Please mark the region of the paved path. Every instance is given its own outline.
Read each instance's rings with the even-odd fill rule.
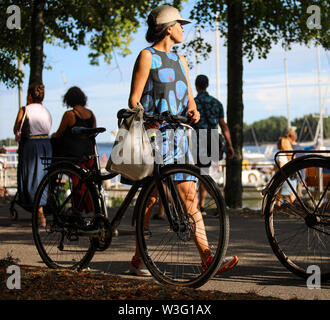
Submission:
[[[264,296],[271,296],[286,299],[319,299],[326,300],[330,299],[330,283],[322,283],[322,289],[316,289],[312,290],[307,288],[305,281],[293,275],[284,268],[273,254],[268,244],[265,233],[263,217],[258,215],[250,216],[245,216],[241,214],[231,214],[230,219],[231,229],[228,253],[238,255],[240,260],[238,266],[229,272],[211,280],[200,289],[207,290],[217,290],[230,293],[247,293],[252,292]],[[30,221],[31,215],[18,207],[19,217],[17,221],[12,221],[9,216],[9,206],[5,204],[0,204],[0,260],[10,252],[14,258],[20,258],[20,264],[39,266],[44,266],[34,246]],[[91,268],[128,277],[133,277],[127,275],[129,264],[135,245],[135,241],[133,236],[114,237],[111,247],[104,252],[97,252],[91,264]],[[123,227],[129,228],[130,215],[128,215]]]

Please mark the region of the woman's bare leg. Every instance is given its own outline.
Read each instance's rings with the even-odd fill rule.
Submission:
[[[196,182],[192,181],[185,181],[177,183],[179,195],[184,206],[185,211],[189,214],[195,223],[196,229],[194,235],[194,240],[201,257],[202,261],[205,263],[207,259],[211,253],[209,246],[205,228],[203,217],[201,212],[199,208],[199,203],[196,185]]]
[[[152,193],[149,199],[149,201],[146,207],[144,223],[144,227],[149,228],[150,220],[152,211],[157,201],[158,197],[158,191],[155,189]],[[141,255],[138,246],[137,241],[136,243],[135,256],[140,257]]]

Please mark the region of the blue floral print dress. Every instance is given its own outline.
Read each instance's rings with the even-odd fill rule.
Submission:
[[[186,73],[180,57],[176,53],[170,52],[163,52],[149,47],[145,49],[150,51],[152,55],[152,64],[149,76],[147,81],[141,98],[141,102],[145,111],[154,114],[162,113],[168,111],[174,115],[186,115],[188,100],[188,87]],[[163,139],[162,151],[163,161],[164,164],[177,163],[193,163],[192,157],[188,145],[188,138],[184,134],[186,129],[179,127],[175,130],[167,123],[165,122],[160,125],[159,130],[161,131]]]

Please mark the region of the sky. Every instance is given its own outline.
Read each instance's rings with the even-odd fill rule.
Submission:
[[[330,54],[320,47],[320,64],[318,69],[318,56],[317,49],[296,45],[289,51],[285,51],[280,45],[276,45],[271,50],[266,59],[260,59],[256,58],[250,63],[244,58],[243,84],[244,122],[248,124],[273,116],[284,116],[293,120],[307,114],[320,112],[320,102],[325,114],[329,100],[328,90],[330,79]],[[100,66],[90,66],[88,57],[89,47],[80,47],[77,52],[71,49],[45,45],[46,64],[51,65],[52,70],[43,70],[43,81],[45,85],[45,97],[43,104],[50,110],[53,120],[51,133],[56,131],[59,125],[63,114],[66,110],[62,103],[62,97],[71,86],[79,86],[86,94],[88,98],[88,107],[95,113],[97,125],[107,128],[106,132],[98,136],[97,142],[109,142],[114,140],[114,136],[111,132],[117,129],[116,112],[122,108],[127,108],[133,65],[138,54],[141,50],[149,45],[145,39],[146,28],[145,23],[133,36],[135,40],[130,45],[131,54],[125,57],[121,57],[117,54],[111,65],[105,64],[100,58]],[[18,89],[7,89],[4,84],[0,83],[0,139],[15,137],[12,130],[18,110]],[[195,97],[194,81],[197,74],[204,74],[208,76],[210,81],[208,92],[217,98],[215,31],[202,31],[202,35],[212,46],[212,52],[207,60],[190,70],[189,75]],[[224,45],[224,39],[219,39],[220,79],[220,100],[224,107],[225,115],[227,110],[227,49]],[[195,29],[195,23],[184,26],[183,41],[188,41],[194,37]],[[28,66],[24,66],[25,77],[23,84],[23,106],[26,99],[29,71]],[[181,12],[184,18],[188,18],[191,5],[186,4]],[[286,59],[287,73],[285,73],[284,59]],[[288,82],[286,87],[286,74]]]

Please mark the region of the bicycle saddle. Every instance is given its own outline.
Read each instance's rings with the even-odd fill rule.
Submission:
[[[72,129],[72,133],[78,135],[92,136],[96,134],[101,133],[106,131],[106,129],[102,127],[95,128],[77,127],[73,127]]]
[[[117,118],[120,119],[125,119],[131,116],[132,115],[132,111],[131,113],[128,109],[120,109],[117,114]]]

